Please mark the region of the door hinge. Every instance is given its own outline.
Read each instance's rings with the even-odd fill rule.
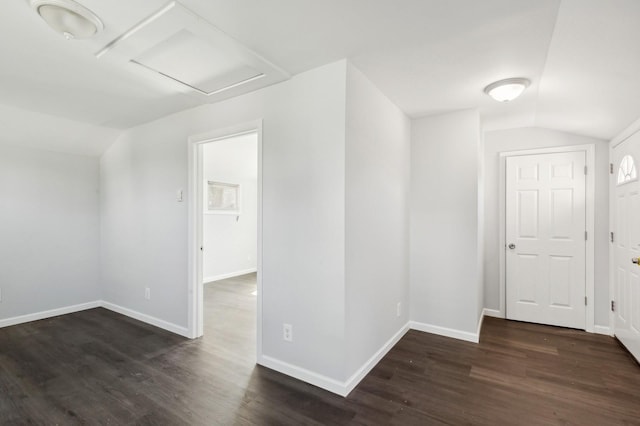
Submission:
[[[584,174],[587,175],[587,166],[584,166]]]
[[[588,234],[586,230],[584,234],[585,242],[588,238]]]
[[[588,299],[586,295],[584,298],[585,307],[586,306],[588,305]]]
[[[615,301],[611,300],[611,311],[614,312],[615,312]]]
[[[610,242],[613,243],[614,241],[614,232],[610,232]]]
[[[610,163],[609,168],[609,173],[612,174],[614,173],[614,167],[613,163]]]

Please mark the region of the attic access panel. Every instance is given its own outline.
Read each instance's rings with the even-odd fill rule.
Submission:
[[[249,81],[264,77],[264,73],[247,65],[235,55],[209,41],[204,40],[186,29],[185,28],[137,57],[132,62],[187,86],[205,95],[210,95]]]
[[[211,101],[216,101],[252,91],[288,79],[289,75],[217,28],[200,16],[176,1],[172,1],[109,43],[96,53],[97,58],[118,62],[128,66],[133,71],[144,74],[144,78],[153,78],[161,85]]]

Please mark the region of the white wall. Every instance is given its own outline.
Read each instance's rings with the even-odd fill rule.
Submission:
[[[481,276],[478,259],[481,234],[478,223],[479,185],[480,127],[479,114],[475,111],[463,111],[413,120],[411,132],[411,187],[410,262],[411,320],[424,324],[469,333],[476,333],[480,314],[479,291]]]
[[[241,210],[239,215],[219,214],[203,214],[203,283],[256,270],[257,230],[257,143],[257,134],[253,133],[204,144],[203,149],[203,176],[205,182],[210,181],[240,184],[240,206]]]
[[[362,365],[408,322],[408,231],[410,120],[392,103],[356,68],[349,64],[347,71],[346,188],[346,273],[347,378]],[[401,303],[402,311],[400,316],[395,315],[397,303]]]
[[[607,141],[553,130],[538,128],[521,128],[515,129],[486,132],[485,136],[485,215],[484,220],[485,236],[485,270],[484,274],[485,288],[484,300],[486,308],[498,310],[500,303],[499,262],[499,152],[540,148],[590,144],[595,144],[595,234],[595,324],[608,326],[608,249],[609,221],[608,186],[609,182],[608,171],[609,155]]]
[[[99,300],[98,277],[98,242],[99,238],[98,199],[98,158],[57,153],[14,146],[0,146],[0,290],[3,298],[0,304],[0,320]]]
[[[263,314],[263,349],[264,355],[333,379],[344,380],[344,346],[345,296],[344,277],[345,133],[346,61],[340,61],[298,75],[286,82],[236,98],[182,112],[130,130],[120,137],[101,159],[101,201],[102,235],[101,247],[102,285],[106,301],[185,327],[187,323],[187,202],[176,203],[176,190],[186,189],[188,180],[187,139],[191,136],[263,118],[263,257],[262,280]],[[282,323],[293,324],[294,342],[282,341]],[[144,300],[145,286],[151,287],[152,300]]]

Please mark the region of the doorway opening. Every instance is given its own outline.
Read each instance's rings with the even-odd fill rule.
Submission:
[[[189,211],[189,281],[190,285],[189,316],[189,327],[190,337],[195,338],[203,336],[216,342],[225,341],[225,351],[240,355],[254,365],[261,348],[261,272],[262,247],[261,170],[261,122],[255,122],[240,126],[223,129],[190,138],[189,149],[190,188]]]

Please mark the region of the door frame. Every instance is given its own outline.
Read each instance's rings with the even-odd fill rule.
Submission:
[[[500,300],[499,317],[506,318],[506,255],[505,251],[506,245],[506,159],[510,157],[543,154],[577,152],[585,152],[587,171],[585,192],[586,190],[586,229],[588,237],[586,242],[585,263],[586,268],[585,273],[585,294],[589,300],[586,307],[585,330],[593,333],[595,328],[595,289],[594,285],[595,267],[595,169],[595,144],[567,146],[499,152],[499,234]]]
[[[609,142],[609,162],[614,171],[609,174],[609,228],[611,233],[615,228],[615,217],[614,213],[615,205],[615,196],[617,173],[616,165],[613,161],[614,157],[614,149],[640,131],[640,120],[638,120],[616,137]],[[609,238],[609,302],[615,301],[617,286],[615,279],[615,246]],[[609,334],[615,337],[615,313],[609,308]]]
[[[257,303],[256,319],[257,323],[256,332],[256,359],[260,359],[262,351],[262,291],[263,227],[262,188],[263,176],[262,169],[263,165],[262,152],[262,120],[257,120],[223,128],[215,129],[205,133],[189,136],[188,141],[188,189],[187,193],[188,205],[188,328],[189,338],[197,338],[202,336],[204,331],[202,265],[203,264],[201,247],[203,243],[203,216],[204,204],[203,197],[199,196],[203,190],[203,167],[202,148],[205,143],[219,141],[244,134],[257,133],[257,253],[256,257],[257,265]]]
[[[609,163],[614,169],[612,174],[610,171],[609,178],[609,229],[611,233],[615,230],[614,206],[616,179],[616,173],[614,160],[614,149],[628,138],[624,138],[616,143],[610,143],[609,148]],[[615,246],[609,237],[609,303],[615,300],[616,291],[615,272]],[[609,305],[609,321],[610,335],[615,337],[615,327],[616,323],[615,318],[615,313]]]

